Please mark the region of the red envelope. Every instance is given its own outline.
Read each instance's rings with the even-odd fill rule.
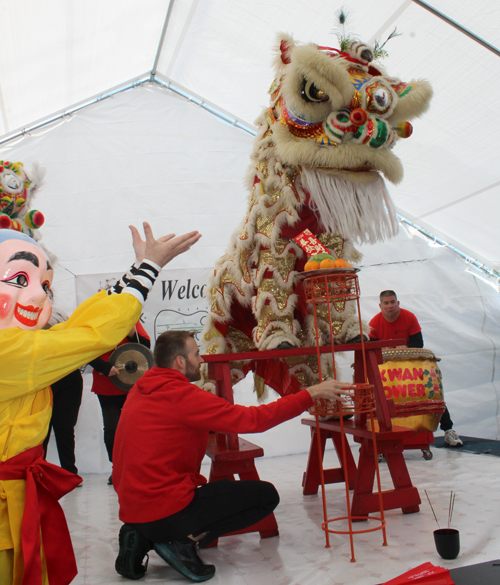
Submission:
[[[384,583],[383,585],[402,585],[414,583],[418,585],[455,585],[449,574],[449,570],[444,568],[432,565],[432,563],[427,562],[391,580]]]
[[[297,236],[294,239],[301,248],[306,252],[309,257],[312,257],[317,254],[322,253],[329,253],[328,251],[321,243],[312,233],[310,230],[306,229],[301,233]]]

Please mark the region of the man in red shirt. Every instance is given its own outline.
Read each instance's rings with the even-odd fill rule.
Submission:
[[[292,395],[288,395],[270,404],[249,407],[233,404],[192,384],[200,379],[200,366],[203,361],[192,332],[166,331],[157,339],[154,354],[156,366],[149,370],[132,388],[123,409],[115,438],[114,451],[113,485],[118,495],[120,508],[119,517],[124,522],[119,535],[119,552],[115,566],[118,573],[133,580],[140,577],[147,571],[141,562],[152,547],[169,565],[188,578],[198,582],[210,579],[215,573],[214,565],[205,565],[197,555],[196,545],[204,546],[224,534],[251,526],[271,513],[279,503],[279,496],[274,486],[269,482],[243,480],[237,481],[221,480],[209,483],[199,472],[210,432],[241,433],[262,432],[299,415],[312,406],[315,397],[343,401],[351,394],[352,384],[328,380]]]
[[[424,344],[420,325],[415,315],[409,311],[400,308],[400,304],[394,291],[390,290],[385,290],[380,293],[380,302],[379,306],[381,310],[369,323],[371,329],[370,336],[370,340],[373,341],[401,338],[405,340],[406,347],[413,348],[423,348]],[[447,406],[440,420],[440,429],[445,432],[444,441],[448,446],[455,447],[463,445],[463,443],[458,435],[453,429],[453,424]]]

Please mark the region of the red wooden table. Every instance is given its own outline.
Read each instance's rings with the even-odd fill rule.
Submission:
[[[404,439],[415,435],[415,431],[401,427],[392,428],[391,418],[395,413],[393,401],[386,399],[377,364],[382,363],[381,347],[392,347],[404,344],[402,339],[380,342],[364,342],[368,381],[373,384],[376,400],[376,415],[380,428],[377,437],[378,453],[384,453],[396,489],[383,493],[384,509],[400,507],[406,512],[417,512],[420,501],[417,489],[412,485],[402,453]],[[255,464],[255,458],[263,456],[263,449],[238,437],[236,433],[226,435],[213,433],[207,447],[207,455],[211,460],[210,481],[223,478],[232,479],[237,475],[242,479],[260,479]],[[357,467],[351,455],[348,461],[350,485],[354,490],[353,515],[362,515],[378,509],[372,494],[374,467],[370,433],[366,429],[366,422],[361,415],[356,415],[355,420],[346,425],[346,432],[353,434],[355,440],[361,443],[360,455]],[[217,395],[234,404],[230,370],[230,361],[278,360],[287,357],[317,354],[317,347],[281,350],[260,351],[226,354],[204,355],[203,359],[208,365],[208,376],[215,381]],[[311,430],[312,438],[309,458],[303,482],[303,494],[317,493],[319,483],[319,463],[316,442],[316,430],[312,425]],[[335,352],[354,351],[354,370],[355,382],[365,383],[362,349],[362,343],[335,345]],[[258,524],[241,531],[246,532],[258,531],[263,539],[280,533],[273,513]],[[322,453],[327,439],[331,438],[337,448],[341,448],[339,424],[332,420],[320,425]],[[344,481],[342,468],[325,471],[325,483]],[[331,346],[320,347],[320,353],[331,353]]]

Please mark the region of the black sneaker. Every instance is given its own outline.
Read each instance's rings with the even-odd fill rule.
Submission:
[[[112,475],[111,474],[108,478],[107,483],[109,485],[113,485]]]
[[[146,572],[149,558],[146,554],[151,550],[150,541],[128,524],[124,524],[121,528],[119,534],[119,553],[115,563],[115,568],[118,573],[126,578],[135,580],[140,579]],[[145,565],[141,564],[145,556],[146,560]]]
[[[186,538],[181,541],[175,541],[168,543],[154,543],[153,547],[157,554],[173,568],[184,576],[193,581],[198,582],[206,581],[212,578],[215,573],[215,565],[205,565],[198,555],[196,549],[196,543],[188,538]]]

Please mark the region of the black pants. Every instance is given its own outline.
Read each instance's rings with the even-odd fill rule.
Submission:
[[[103,423],[104,441],[108,455],[109,460],[112,464],[112,457],[115,434],[123,406],[128,395],[124,393],[123,395],[97,395],[102,409]]]
[[[200,546],[204,546],[224,534],[249,527],[272,513],[279,503],[279,495],[273,484],[264,481],[252,480],[233,481],[229,480],[221,480],[208,483],[198,488],[192,501],[187,507],[177,513],[165,518],[148,523],[132,524],[136,529],[153,542],[164,543],[184,538],[191,535],[195,537],[207,532],[206,536],[199,541]]]
[[[452,429],[453,425],[447,406],[444,411],[440,420],[440,428],[442,431],[446,431]]]
[[[77,474],[78,470],[75,464],[75,439],[74,428],[76,425],[82,398],[83,381],[80,370],[76,370],[52,385],[51,387],[53,396],[53,410],[48,432],[47,436],[43,443],[44,455],[46,456],[47,450],[52,428],[53,428],[55,436],[60,465],[64,469],[73,473]]]

